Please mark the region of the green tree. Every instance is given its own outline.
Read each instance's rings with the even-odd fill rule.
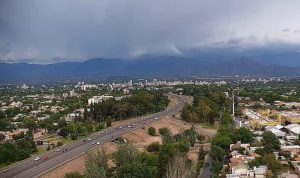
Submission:
[[[150,152],[159,152],[162,145],[158,142],[155,142],[151,143],[151,144],[147,146],[147,151]]]
[[[175,147],[171,144],[163,144],[162,148],[161,148],[159,153],[158,156],[158,177],[162,177],[161,178],[165,177],[165,174],[167,169],[167,165],[168,163],[174,155],[175,155],[176,151]]]
[[[66,138],[67,137],[69,133],[67,129],[64,127],[63,128],[62,127],[58,133],[58,135],[64,137],[62,138]]]
[[[34,132],[37,130],[37,124],[35,120],[31,118],[26,118],[28,119],[24,119],[23,123],[25,125],[23,126],[27,128],[31,131]]]
[[[111,127],[112,123],[112,119],[110,115],[107,120],[106,125],[107,127]]]
[[[235,129],[234,134],[233,140],[236,144],[237,141],[241,141],[243,143],[252,143],[253,139],[253,135],[251,131],[249,129],[245,128],[240,128],[236,130]]]
[[[152,136],[155,136],[156,135],[156,131],[154,127],[149,127],[148,130],[148,134]]]
[[[265,146],[265,150],[269,152],[270,153],[276,150],[279,150],[280,148],[280,144],[279,140],[276,136],[276,135],[269,131],[265,131],[263,134],[263,145]]]
[[[93,151],[88,152],[87,156],[86,157],[86,163],[85,161],[86,166],[86,170],[85,174],[87,178],[94,178],[98,177],[105,178],[107,177],[108,169],[108,163],[107,165],[108,160],[107,155],[101,150],[97,150],[99,151],[91,152]]]
[[[4,134],[0,133],[0,142],[3,142],[5,139],[6,138]]]

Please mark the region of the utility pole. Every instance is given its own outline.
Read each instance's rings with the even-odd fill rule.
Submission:
[[[232,114],[233,118],[235,114],[235,109],[234,96],[234,92],[232,90]]]

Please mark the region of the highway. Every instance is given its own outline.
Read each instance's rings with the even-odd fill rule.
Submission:
[[[176,98],[177,104],[171,107],[167,107],[164,111],[147,116],[138,118],[133,122],[125,123],[114,126],[103,131],[95,133],[89,136],[92,140],[88,141],[79,140],[67,145],[63,146],[61,149],[65,148],[69,151],[58,151],[55,149],[38,156],[42,159],[34,161],[32,157],[28,159],[19,162],[9,167],[5,170],[1,171],[0,176],[2,178],[9,178],[13,177],[20,178],[27,178],[38,177],[53,169],[58,167],[84,154],[88,151],[95,148],[100,145],[94,143],[100,142],[101,144],[112,141],[122,135],[135,130],[141,128],[146,125],[150,124],[157,121],[162,118],[173,115],[180,111],[183,107],[185,102],[184,96],[176,95],[170,95]],[[44,160],[47,156],[48,160]]]

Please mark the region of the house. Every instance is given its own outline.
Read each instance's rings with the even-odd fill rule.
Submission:
[[[282,146],[280,147],[281,151],[285,151],[290,152],[295,155],[296,154],[300,153],[300,146],[298,145],[288,145],[286,146]]]
[[[290,124],[286,126],[285,127],[291,135],[297,136],[300,135],[300,125],[298,124]]]

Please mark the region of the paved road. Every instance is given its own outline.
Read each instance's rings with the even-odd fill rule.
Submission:
[[[209,157],[207,162],[210,164],[207,166],[205,166],[205,163],[202,171],[202,174],[198,177],[201,178],[208,178],[212,177],[211,174],[212,176],[211,171],[211,167],[212,161],[211,163],[211,158]]]
[[[88,151],[98,146],[96,143],[98,142],[103,143],[111,141],[120,136],[124,134],[132,131],[142,127],[145,125],[155,122],[160,119],[164,117],[173,115],[180,111],[184,105],[185,101],[183,96],[175,95],[171,95],[177,98],[177,105],[168,108],[161,112],[153,114],[149,116],[141,117],[138,119],[136,119],[134,123],[130,123],[128,128],[128,123],[124,123],[105,130],[104,133],[98,132],[90,136],[91,141],[84,141],[80,140],[64,146],[63,147],[69,150],[65,152],[53,150],[39,156],[42,158],[38,161],[35,161],[31,158],[22,161],[8,168],[0,173],[0,178],[8,178],[12,177],[21,178],[28,178],[37,177],[51,170],[84,154]],[[48,157],[48,159],[44,160],[45,157]]]

